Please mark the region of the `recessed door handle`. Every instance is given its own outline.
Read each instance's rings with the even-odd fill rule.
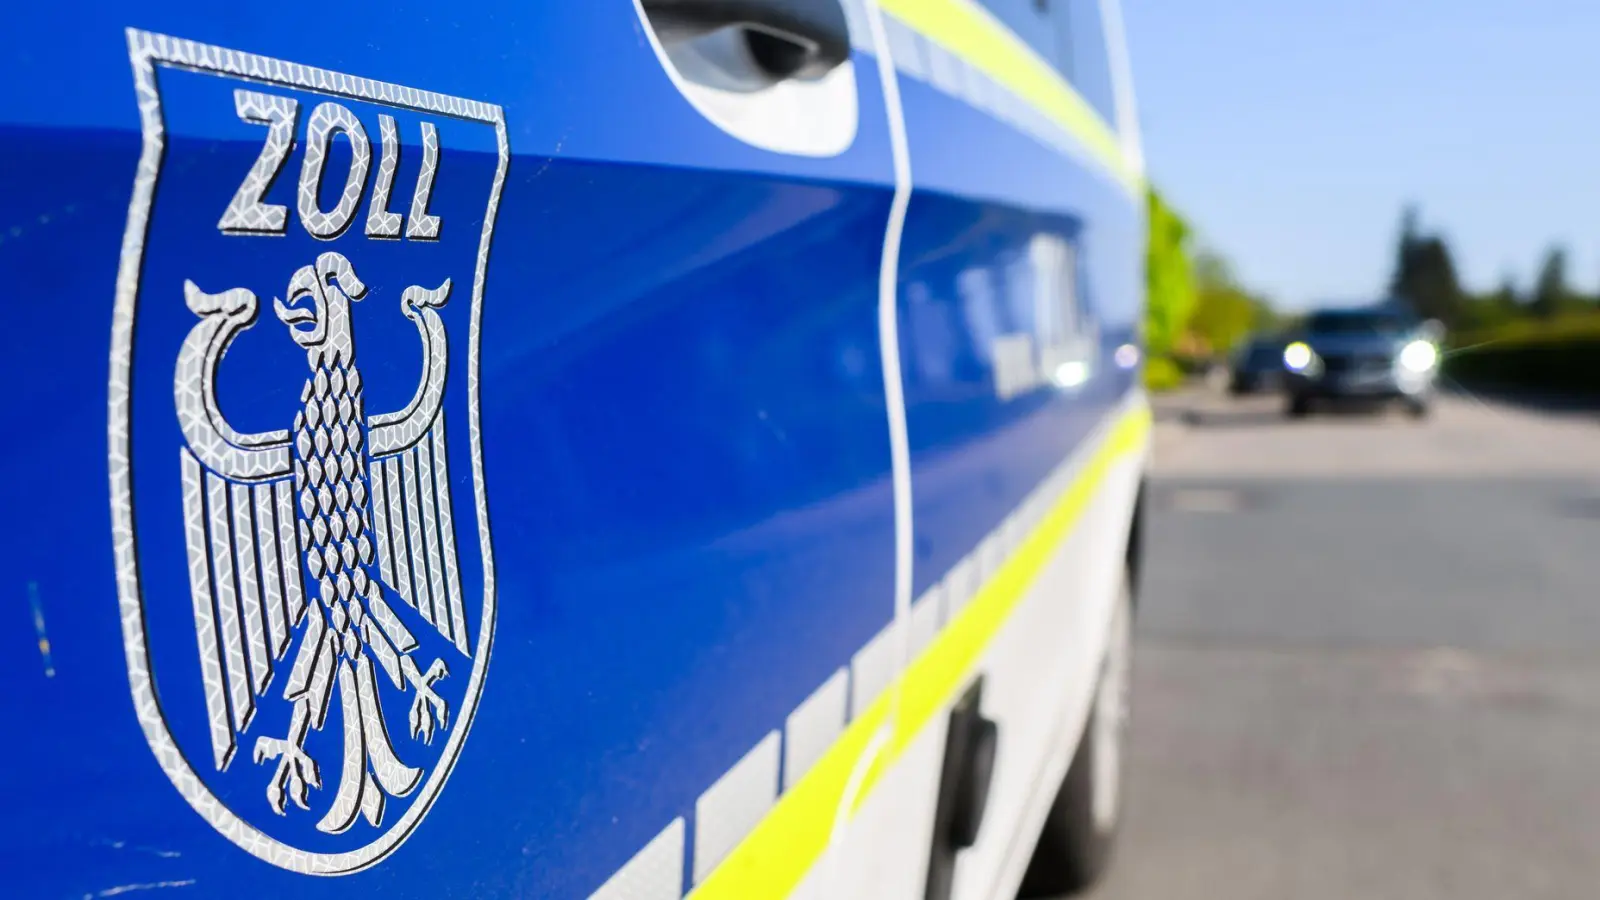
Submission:
[[[773,80],[819,77],[847,60],[851,51],[846,19],[839,0],[641,0],[652,27],[664,42],[691,40],[728,27],[740,30],[752,59]]]

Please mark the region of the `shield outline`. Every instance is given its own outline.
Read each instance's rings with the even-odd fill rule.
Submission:
[[[316,875],[347,875],[376,864],[403,843],[431,807],[452,770],[474,718],[492,647],[496,614],[496,594],[480,431],[479,366],[482,304],[493,228],[509,161],[507,131],[501,106],[396,85],[130,28],[127,37],[141,122],[142,142],[121,250],[115,291],[108,393],[108,453],[113,544],[122,630],[131,691],[139,724],[158,762],[181,795],[222,835],[259,859],[291,871]],[[497,138],[498,160],[476,259],[467,360],[468,411],[474,499],[483,567],[484,605],[471,671],[456,722],[438,761],[405,813],[369,843],[358,849],[330,854],[300,850],[259,831],[216,798],[195,771],[167,729],[150,670],[132,507],[129,410],[133,330],[150,212],[164,156],[165,132],[156,68],[160,65],[493,125]]]

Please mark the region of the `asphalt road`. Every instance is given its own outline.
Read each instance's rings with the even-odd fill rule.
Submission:
[[[1559,898],[1600,898],[1600,414],[1444,398],[1430,421],[1414,422],[1399,413],[1334,415],[1290,423],[1277,402],[1192,394],[1159,402],[1147,582],[1139,613],[1126,817],[1114,869],[1094,899]]]

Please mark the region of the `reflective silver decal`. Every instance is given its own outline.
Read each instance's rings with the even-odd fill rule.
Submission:
[[[388,211],[388,204],[399,159],[400,143],[395,121],[391,115],[379,115],[381,147],[381,158],[366,226],[366,235],[370,237],[396,239],[401,235],[402,215]]]
[[[333,102],[323,102],[314,109],[307,123],[307,136],[297,195],[298,212],[303,226],[315,237],[326,240],[338,237],[351,223],[363,193],[370,164],[371,150],[364,127],[348,108]],[[342,191],[332,210],[324,211],[320,208],[319,193],[331,141],[337,134],[343,134],[351,145],[351,160]]]
[[[122,243],[113,314],[108,415],[108,464],[119,603],[131,691],[139,722],[163,770],[188,802],[227,839],[266,862],[304,873],[344,874],[370,866],[400,845],[430,808],[456,760],[482,690],[495,618],[495,583],[483,473],[477,364],[488,251],[510,154],[501,107],[129,29],[127,38],[144,138]],[[367,291],[349,257],[326,251],[289,274],[283,297],[263,304],[251,290],[230,285],[141,286],[140,278],[167,135],[157,70],[164,67],[236,79],[260,88],[235,91],[235,111],[244,121],[267,126],[267,142],[217,224],[228,235],[282,235],[288,227],[288,209],[264,199],[293,150],[298,101],[271,93],[274,87],[326,96],[309,114],[296,201],[298,219],[312,236],[329,241],[347,232],[363,197],[374,151],[362,124],[340,100],[365,102],[494,128],[498,156],[477,246],[470,291],[451,301],[451,282],[405,288],[398,311],[416,324],[423,371],[409,405],[392,413],[368,416],[348,305]],[[171,369],[179,445],[174,471],[180,487],[184,562],[210,755],[186,755],[169,729],[154,676],[134,524],[130,415],[135,318],[140,303],[184,302],[195,317]],[[232,341],[257,326],[288,329],[307,361],[298,411],[284,430],[245,433],[230,425],[216,397],[217,368]],[[421,122],[423,165],[408,218],[386,209],[400,152],[393,119],[382,116],[378,186],[364,229],[374,237],[438,239],[440,223],[426,211],[441,152],[437,127]],[[323,853],[292,846],[260,830],[211,792],[201,769],[253,777],[257,765],[271,815],[302,816],[325,832],[361,835],[354,850]],[[476,548],[482,559],[482,614],[470,635],[459,554],[468,548],[449,493],[467,482],[446,472],[448,460],[470,461]],[[448,452],[442,390],[451,365],[464,377],[465,416],[453,405],[454,426],[465,424],[470,453]],[[331,210],[317,201],[329,146],[339,133],[351,142],[351,163]],[[407,625],[385,592],[423,608],[448,645],[427,653]],[[445,322],[436,311],[464,303],[465,359],[451,360]],[[333,723],[344,751],[314,760],[306,738]],[[430,743],[441,749],[431,767],[408,762],[408,748]],[[466,679],[460,699],[446,700],[436,687],[444,678]],[[244,762],[237,747],[253,723],[259,731]],[[257,715],[268,704],[282,705],[283,716]],[[403,812],[387,814],[385,805],[407,797]],[[311,790],[327,790],[314,814]]]
[[[439,160],[439,148],[437,132],[432,123],[422,122],[423,150],[422,166],[416,185],[410,212],[410,222],[407,234],[410,239],[425,240],[437,240],[441,225],[440,218],[427,212]]]
[[[282,168],[292,147],[298,104],[294,99],[241,89],[235,91],[236,112],[241,120],[268,126],[267,137],[257,160],[237,190],[218,224],[219,229],[225,232],[281,235],[286,231],[287,209],[282,205],[264,203],[263,198]]]
[[[423,381],[407,409],[371,420],[374,435],[380,418],[397,438],[368,440],[362,373],[356,356],[350,305],[368,290],[344,255],[330,251],[294,272],[273,311],[306,353],[308,368],[292,428],[271,439],[244,436],[226,425],[215,397],[212,375],[243,321],[254,322],[255,296],[242,288],[211,296],[188,283],[188,304],[201,318],[183,347],[204,349],[178,366],[174,393],[186,435],[213,459],[231,460],[236,441],[251,441],[255,453],[283,453],[291,465],[244,467],[251,481],[210,469],[199,455],[186,451],[182,463],[185,480],[205,468],[206,501],[189,545],[191,573],[214,572],[214,578],[192,578],[197,634],[214,634],[219,620],[221,660],[202,642],[202,671],[225,674],[229,719],[215,702],[209,706],[215,758],[224,769],[236,740],[247,727],[288,643],[272,639],[258,573],[257,545],[268,547],[267,559],[284,555],[279,541],[292,541],[291,577],[309,576],[316,621],[332,623],[330,639],[307,640],[289,693],[294,705],[288,735],[257,738],[252,758],[277,763],[265,791],[275,811],[285,814],[287,800],[307,809],[308,775],[323,768],[303,746],[309,731],[320,729],[326,707],[335,697],[340,703],[344,753],[337,795],[317,828],[333,834],[350,829],[361,815],[371,826],[381,825],[385,796],[406,796],[423,774],[399,761],[372,676],[372,657],[378,658],[400,691],[412,690],[408,732],[427,741],[448,727],[450,709],[431,686],[449,672],[446,662],[433,658],[424,675],[412,658],[418,643],[382,599],[376,554],[383,545],[368,522],[378,497],[372,480],[385,456],[400,453],[419,489],[408,498],[422,504],[416,530],[426,550],[433,611],[425,616],[469,659],[464,626],[445,613],[444,567],[436,506],[449,508],[448,481],[436,478],[432,439],[445,422],[438,393],[448,362],[444,325],[435,310],[449,297],[449,281],[437,289],[408,288],[401,301],[421,330],[425,358]],[[256,507],[268,508],[277,485],[293,485],[297,528],[281,531],[275,518],[253,516]],[[305,669],[333,674],[305,686]]]

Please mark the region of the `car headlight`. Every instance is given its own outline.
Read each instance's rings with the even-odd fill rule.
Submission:
[[[1302,342],[1295,342],[1288,345],[1283,352],[1283,359],[1285,366],[1294,371],[1301,371],[1309,366],[1313,358],[1312,350],[1308,345]]]
[[[1438,363],[1438,351],[1432,344],[1424,340],[1415,340],[1404,346],[1399,355],[1399,362],[1402,367],[1412,372],[1421,373],[1431,370]]]

